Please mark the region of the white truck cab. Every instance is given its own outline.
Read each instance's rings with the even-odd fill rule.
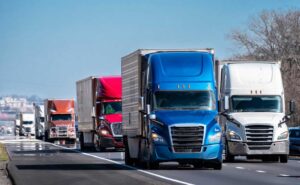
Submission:
[[[278,161],[286,163],[288,159],[289,149],[289,139],[288,128],[285,122],[287,121],[289,116],[286,114],[284,90],[282,82],[280,67],[280,62],[262,61],[225,61],[219,63],[218,68],[219,96],[222,115],[221,122],[224,127],[225,135],[225,159],[228,161],[233,161],[235,156],[247,156],[248,159],[255,158],[261,159],[264,161]],[[293,101],[290,105],[291,113],[294,109]]]
[[[33,113],[21,113],[20,120],[20,130],[22,134],[22,135],[29,136],[35,136],[35,118]]]

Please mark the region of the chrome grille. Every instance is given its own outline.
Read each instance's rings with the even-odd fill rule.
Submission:
[[[249,126],[246,126],[246,137],[248,146],[250,150],[268,150],[271,146],[273,139],[273,126],[263,125],[253,125]]]
[[[67,126],[59,126],[58,128],[57,126],[58,136],[67,136]]]
[[[201,152],[203,142],[204,132],[204,127],[202,126],[171,126],[171,131],[172,145],[174,152],[180,152],[184,153],[191,152]]]
[[[114,136],[118,136],[122,135],[122,123],[112,123],[111,125],[111,129]]]

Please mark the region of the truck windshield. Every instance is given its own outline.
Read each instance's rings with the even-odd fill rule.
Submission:
[[[122,102],[105,102],[103,103],[104,109],[104,114],[114,114],[121,113],[122,111]]]
[[[295,138],[300,138],[300,130],[290,130],[289,135],[290,137]]]
[[[23,121],[24,126],[25,125],[28,125],[34,123],[31,121]]]
[[[54,121],[68,121],[72,120],[71,114],[58,114],[56,115],[51,115],[51,120]]]
[[[233,112],[282,112],[281,96],[233,96],[232,99],[232,106]]]
[[[196,110],[211,110],[215,109],[215,98],[214,94],[210,91],[159,91],[155,93],[154,98],[154,109],[162,110],[163,109],[168,109],[181,110],[185,109]]]

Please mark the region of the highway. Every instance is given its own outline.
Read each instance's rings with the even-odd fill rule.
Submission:
[[[287,164],[275,163],[264,163],[258,160],[254,160],[248,161],[243,158],[239,158],[235,163],[223,163],[223,169],[220,171],[208,169],[195,169],[189,166],[180,166],[175,163],[162,163],[159,170],[147,170],[128,167],[123,163],[124,153],[111,151],[103,152],[81,152],[78,150],[43,142],[36,140],[12,140],[2,140],[6,146],[11,160],[8,165],[9,172],[14,181],[15,185],[63,185],[70,184],[74,185],[89,184],[110,184],[114,185],[121,184],[125,185],[146,184],[184,184],[235,185],[241,184],[246,185],[293,185],[300,184],[300,159],[294,158],[290,159]]]

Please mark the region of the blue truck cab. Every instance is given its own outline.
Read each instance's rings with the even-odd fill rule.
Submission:
[[[144,163],[149,168],[157,168],[160,162],[176,161],[182,164],[191,164],[195,167],[210,167],[216,169],[222,169],[222,153],[223,147],[221,139],[221,128],[218,122],[217,90],[215,82],[213,50],[163,50],[147,51],[139,50],[135,53],[138,57],[138,70],[130,70],[138,72],[137,88],[139,97],[135,99],[139,99],[136,105],[138,109],[137,114],[133,110],[129,98],[133,100],[134,92],[134,86],[128,87],[133,75],[130,75],[129,66],[134,66],[127,60],[133,60],[133,55],[123,58],[122,65],[123,89],[123,101],[127,100],[123,106],[123,124],[125,151],[125,162],[131,165],[134,163]],[[133,130],[134,120],[138,120],[135,134],[132,134]],[[132,80],[130,84],[134,84]]]

